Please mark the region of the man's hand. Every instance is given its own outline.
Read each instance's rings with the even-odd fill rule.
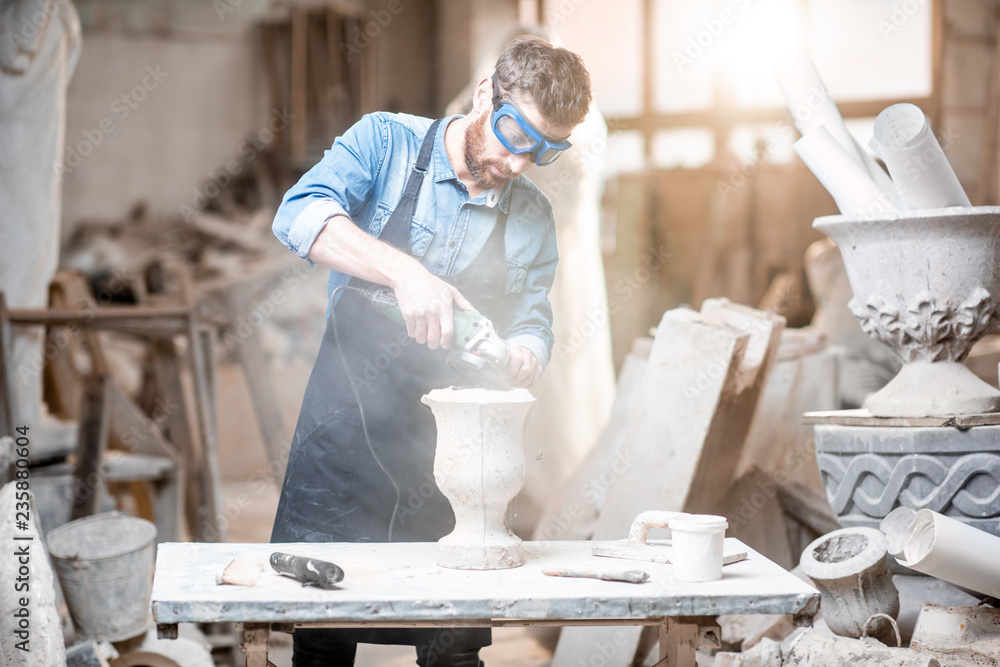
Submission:
[[[413,268],[392,285],[401,312],[406,323],[407,334],[419,343],[427,345],[429,349],[449,348],[454,330],[453,313],[454,305],[463,310],[476,310],[456,288],[414,262]]]
[[[535,384],[541,376],[542,368],[532,352],[515,342],[509,342],[510,352],[510,359],[507,366],[506,375],[508,381],[512,387],[529,388]]]

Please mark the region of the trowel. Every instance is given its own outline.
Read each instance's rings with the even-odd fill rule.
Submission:
[[[672,539],[656,540],[648,540],[648,532],[655,527],[668,529],[671,518],[692,516],[686,513],[654,510],[641,513],[633,522],[630,528],[629,536],[626,540],[611,541],[592,547],[592,555],[598,556],[669,564],[673,563],[673,543]],[[734,549],[724,544],[722,565],[726,565],[748,559],[748,552],[744,550]]]

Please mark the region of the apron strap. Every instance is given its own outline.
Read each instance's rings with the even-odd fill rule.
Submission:
[[[405,252],[410,253],[410,233],[411,225],[422,183],[429,164],[437,129],[442,119],[437,119],[431,125],[422,142],[417,160],[409,175],[399,202],[378,236],[381,240]]]

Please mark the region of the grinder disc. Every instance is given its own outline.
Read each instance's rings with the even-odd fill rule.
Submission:
[[[472,386],[498,390],[505,390],[510,388],[499,370],[480,355],[461,349],[454,349],[448,354],[447,359],[449,366],[465,379]]]

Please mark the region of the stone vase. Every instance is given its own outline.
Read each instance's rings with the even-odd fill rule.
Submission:
[[[866,333],[893,348],[906,363],[892,381],[868,398],[864,405],[874,416],[889,417],[940,416],[1000,411],[1000,391],[979,379],[961,363],[975,342],[995,326],[1000,298],[1000,207],[952,207],[904,212],[880,218],[861,219],[843,216],[818,217],[812,226],[830,237],[840,249],[854,297],[848,305]]]
[[[844,528],[827,534],[812,542],[801,555],[800,565],[803,573],[811,579],[821,593],[821,608],[823,617],[832,631],[841,636],[858,638],[865,634],[879,638],[888,638],[892,627],[884,618],[869,619],[876,614],[885,614],[895,619],[899,613],[899,594],[892,581],[886,562],[887,552],[885,538],[879,530],[870,528]]]
[[[431,391],[420,399],[433,410],[437,426],[437,441],[434,465],[435,481],[452,506],[457,521],[453,532],[439,540],[438,564],[443,567],[480,570],[513,568],[525,564],[521,541],[509,528],[505,517],[508,505],[521,488],[525,478],[525,462],[523,441],[526,419],[535,399],[526,389],[499,391],[476,388],[445,388]]]

